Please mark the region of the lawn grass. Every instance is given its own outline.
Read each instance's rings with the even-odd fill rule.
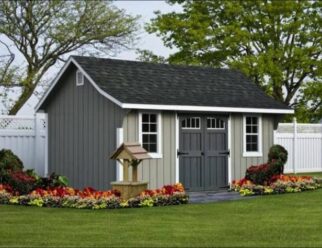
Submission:
[[[207,204],[194,204],[178,206],[134,209],[106,210],[97,210],[57,209],[1,205],[0,210],[0,247],[116,247],[120,246],[127,247],[215,247],[229,246],[234,247],[322,247],[322,189],[316,191],[292,194],[257,197],[236,201]]]

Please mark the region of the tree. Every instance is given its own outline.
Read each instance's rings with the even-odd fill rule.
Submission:
[[[151,51],[147,50],[137,49],[136,52],[139,56],[136,58],[140,61],[142,61],[152,63],[163,63],[163,64],[167,63],[167,59],[165,57],[156,55]]]
[[[295,105],[298,120],[302,122],[319,122],[322,118],[322,83],[309,83],[300,89],[300,93]]]
[[[295,100],[301,88],[321,84],[322,70],[321,54],[322,50],[322,1],[310,1],[300,0],[294,1],[264,0],[244,1],[246,0],[232,1],[219,0],[215,1],[195,1],[169,0],[168,4],[178,4],[182,6],[182,12],[173,12],[165,14],[156,11],[156,16],[146,28],[149,33],[154,33],[161,37],[166,47],[171,48],[175,47],[179,50],[167,58],[169,63],[176,63],[202,65],[218,67],[228,67],[241,70],[270,95],[279,101],[293,107],[300,102]]]
[[[16,49],[21,53],[25,61],[26,66],[18,79],[12,76],[12,67],[8,68],[1,66],[0,72],[2,72],[0,86],[7,88],[12,87],[17,87],[21,88],[21,94],[18,99],[11,107],[9,114],[15,114],[31,96],[46,71],[65,55],[81,48],[87,49],[95,53],[102,53],[107,54],[117,51],[117,49],[131,45],[134,40],[134,36],[137,29],[137,17],[128,16],[123,10],[118,9],[106,1],[75,1],[53,0],[48,1],[32,0],[18,0],[12,1],[0,0],[0,34],[10,40]]]

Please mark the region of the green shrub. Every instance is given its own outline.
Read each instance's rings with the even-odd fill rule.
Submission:
[[[56,173],[52,173],[49,177],[44,177],[38,178],[37,185],[38,188],[47,189],[47,188],[62,187],[68,186],[68,181],[67,177],[55,174]]]
[[[276,175],[280,175],[283,174],[284,168],[284,166],[287,160],[288,154],[287,150],[282,146],[280,145],[273,145],[270,149],[268,155],[268,161],[266,164],[258,165],[254,165],[250,167],[246,170],[246,173],[245,178],[248,180],[252,181],[253,183],[262,185],[270,183],[272,177]]]
[[[20,171],[23,170],[23,164],[21,160],[10,150],[4,149],[3,148],[0,152],[0,168],[1,172],[3,170]]]
[[[17,171],[13,172],[10,172],[7,176],[7,183],[11,186],[13,190],[21,195],[27,194],[31,192],[36,186],[36,178],[27,174],[26,172],[22,171]]]
[[[8,182],[9,177],[10,173],[9,171],[2,168],[0,168],[0,184],[7,184]]]
[[[273,171],[274,169],[274,174],[283,174],[284,168],[285,163],[287,162],[288,154],[287,150],[282,146],[280,145],[273,145],[270,149],[268,155],[268,163],[272,164],[273,167],[274,165]]]
[[[284,163],[280,160],[272,160],[270,163],[269,161],[270,167],[271,176],[278,175],[279,175],[283,174],[284,168]]]

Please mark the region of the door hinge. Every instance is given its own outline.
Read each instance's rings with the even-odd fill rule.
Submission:
[[[190,153],[186,152],[183,152],[177,151],[177,156],[182,155],[188,155]]]
[[[220,155],[230,155],[230,151],[229,150],[224,152],[219,152]]]

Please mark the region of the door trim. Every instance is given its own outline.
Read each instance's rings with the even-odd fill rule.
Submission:
[[[180,131],[179,124],[179,117],[178,112],[175,112],[175,154],[176,158],[175,171],[175,183],[181,183],[179,180],[179,157],[177,156],[177,152],[179,149],[179,129]],[[228,134],[227,137],[228,141],[227,143],[228,149],[230,152],[230,154],[228,156],[228,183],[230,184],[232,181],[232,165],[231,160],[232,152],[231,143],[231,139],[232,117],[231,112],[228,117],[227,124],[228,128],[227,130]]]
[[[230,152],[230,154],[228,156],[228,183],[231,184],[231,183],[233,179],[232,180],[232,175],[231,158],[232,154],[231,143],[231,114],[229,114],[228,121],[228,131],[227,129],[228,135],[228,149]]]
[[[174,152],[176,157],[175,174],[175,179],[176,183],[179,183],[179,155],[178,157],[177,152],[179,149],[179,117],[177,111],[175,114],[175,124],[176,126],[175,131],[176,129],[175,138],[175,143],[176,141],[175,148],[175,152]]]

